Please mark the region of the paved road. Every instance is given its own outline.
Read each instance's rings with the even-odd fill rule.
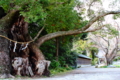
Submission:
[[[87,67],[83,67],[85,68],[80,68],[69,72],[63,75],[56,76],[47,78],[43,78],[35,79],[36,80],[120,80],[120,68],[101,68]]]

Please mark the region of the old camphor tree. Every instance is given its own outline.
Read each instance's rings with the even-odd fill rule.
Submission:
[[[80,23],[79,16],[76,11],[73,10],[73,9],[77,3],[75,0],[56,0],[58,1],[50,0],[23,0],[25,1],[17,0],[12,1],[8,0],[0,0],[0,6],[1,4],[0,11],[0,59],[0,78],[4,78],[13,77],[12,75],[29,76],[33,76],[40,75],[38,76],[44,75],[49,76],[50,74],[50,70],[49,72],[48,68],[50,64],[50,61],[46,60],[45,57],[39,48],[44,42],[53,38],[66,35],[74,35],[87,32],[94,31],[99,29],[101,28],[97,28],[92,30],[87,30],[90,26],[100,18],[105,16],[109,14],[116,14],[120,13],[120,11],[116,11],[106,12],[102,13],[96,17],[95,17],[89,21],[90,22],[85,25],[81,27],[82,23]],[[32,31],[30,25],[29,27],[29,23],[34,23],[39,25],[38,29],[40,29],[36,35],[32,40],[30,33]],[[43,29],[49,32],[47,33],[49,34],[41,35],[40,34]]]

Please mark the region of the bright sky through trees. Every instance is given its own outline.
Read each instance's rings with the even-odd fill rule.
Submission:
[[[115,10],[118,10],[119,8],[120,1],[118,0],[102,0],[103,6],[105,10],[109,11],[113,10],[111,11]],[[112,4],[114,4],[115,1],[115,5],[113,7]]]

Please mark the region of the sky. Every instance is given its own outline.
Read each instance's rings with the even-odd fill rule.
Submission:
[[[109,5],[111,1],[112,0],[102,0],[103,6],[105,10],[109,10],[110,8],[109,9]]]
[[[101,0],[103,5],[103,8],[108,11],[110,10],[114,10],[119,9],[118,6],[120,6],[120,0],[105,0]],[[115,5],[116,6],[112,7],[109,5],[111,4],[115,1],[116,1]],[[88,1],[90,0],[81,0],[79,1],[84,2]]]
[[[105,10],[109,11],[114,10],[118,10],[120,8],[117,6],[120,6],[119,3],[120,5],[120,0],[102,0],[103,6]],[[116,1],[114,7],[112,6],[110,6],[111,3],[112,5],[114,1]]]
[[[110,5],[108,4],[110,4],[114,1],[116,0],[102,0],[104,9],[107,11],[115,11],[119,10],[119,8],[120,0],[117,0],[117,1],[114,6],[115,7],[110,7]],[[119,18],[115,20],[113,20],[112,16],[113,18],[113,15],[109,15],[105,17],[106,23],[112,23],[110,24],[115,25],[115,21],[118,23],[120,23],[120,18]]]
[[[98,8],[101,8],[104,9],[104,11],[117,11],[117,10],[120,10],[120,8],[117,7],[120,6],[120,0],[101,0],[102,1],[102,6],[100,7],[99,4],[96,4],[96,5],[95,4],[93,8],[95,11],[98,11]],[[106,23],[112,23],[112,24],[115,24],[115,21],[113,20],[113,15],[109,15],[104,18],[106,19]],[[90,0],[79,0],[83,2],[86,2],[87,3],[87,1],[90,1]],[[114,6],[112,6],[114,1],[115,2],[115,5]],[[117,22],[119,22],[120,23],[120,19],[117,20]],[[85,8],[88,8],[88,6],[86,6]],[[95,7],[95,6],[97,6]],[[86,13],[87,14],[87,12]],[[116,2],[115,1],[116,1]],[[103,7],[103,8],[102,7]],[[87,18],[86,19],[87,19]],[[89,20],[89,19],[88,19]]]

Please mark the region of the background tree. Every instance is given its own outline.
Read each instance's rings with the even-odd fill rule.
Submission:
[[[118,51],[119,47],[118,48],[119,42],[119,35],[118,31],[119,29],[118,28],[120,27],[116,27],[116,29],[112,27],[110,27],[110,25],[106,27],[105,27],[102,29],[98,31],[92,33],[91,38],[90,40],[94,43],[94,47],[97,47],[98,49],[97,57],[98,57],[100,61],[101,59],[103,63],[98,63],[101,65],[102,64],[106,65],[110,65],[115,57]]]

